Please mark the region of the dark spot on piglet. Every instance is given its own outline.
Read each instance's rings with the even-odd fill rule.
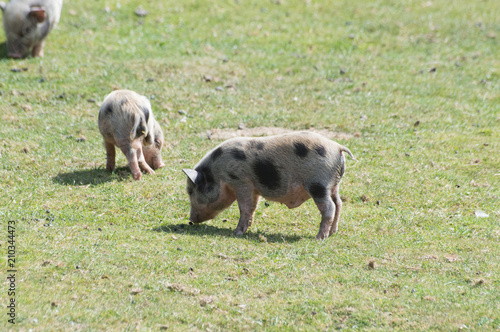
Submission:
[[[315,149],[318,154],[323,157],[327,156],[326,155],[326,150],[324,146],[321,145],[315,148]]]
[[[309,151],[305,144],[304,144],[300,142],[295,142],[294,144],[295,154],[300,157],[302,158],[306,157]]]
[[[238,178],[235,174],[231,173],[229,173],[229,177],[234,180],[238,180]]]
[[[327,191],[325,186],[319,183],[313,183],[310,185],[309,192],[310,194],[313,199],[318,199],[325,198],[327,195]]]
[[[112,111],[112,107],[108,105],[104,110],[105,114],[111,114],[113,110]]]
[[[233,149],[232,151],[231,149],[231,154],[235,159],[240,160],[246,160],[246,156],[244,152],[245,151],[243,151],[239,149]]]
[[[280,175],[277,169],[270,160],[265,159],[263,160],[256,160],[253,165],[253,170],[259,182],[263,185],[272,190],[278,188],[280,184]]]
[[[260,142],[252,141],[250,143],[250,147],[253,148],[257,149],[258,150],[263,150],[264,147],[264,143]]]
[[[223,153],[223,149],[220,147],[218,148],[212,152],[211,156],[210,157],[212,161],[214,161],[219,158],[222,154]]]

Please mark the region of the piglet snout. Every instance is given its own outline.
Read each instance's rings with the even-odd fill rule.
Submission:
[[[22,55],[20,53],[14,52],[9,52],[8,55],[8,57],[18,59],[22,58]]]

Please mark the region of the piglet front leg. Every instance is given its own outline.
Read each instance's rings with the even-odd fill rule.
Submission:
[[[45,41],[41,41],[41,42],[35,45],[32,50],[32,56],[35,57],[43,57],[44,55],[44,49],[43,51]]]
[[[141,170],[142,170],[148,173],[149,174],[155,174],[154,170],[149,166],[145,160],[144,153],[143,155],[142,147],[139,145],[137,149],[136,148],[138,159],[138,164]]]
[[[238,224],[235,233],[236,236],[240,236],[244,234],[251,225],[253,220],[254,215],[257,205],[259,199],[259,195],[249,186],[242,186],[236,190],[236,197],[238,204],[240,212],[240,216]]]

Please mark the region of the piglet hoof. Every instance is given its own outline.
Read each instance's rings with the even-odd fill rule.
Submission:
[[[150,167],[148,165],[140,164],[139,165],[141,170],[148,174],[155,174],[154,170]]]
[[[141,180],[142,175],[141,172],[140,172],[133,174],[133,179],[139,181],[137,180]]]
[[[330,229],[329,234],[330,237],[332,234],[337,233],[337,229],[338,231],[337,227],[333,227],[333,225]]]
[[[242,236],[244,233],[242,230],[236,229],[234,233],[235,236]]]
[[[317,240],[323,240],[327,238],[328,236],[328,234],[325,234],[321,232],[317,234],[316,239]]]

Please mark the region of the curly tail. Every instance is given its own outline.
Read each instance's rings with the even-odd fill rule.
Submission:
[[[351,158],[355,161],[357,161],[357,159],[356,159],[348,148],[344,146],[342,146],[341,145],[340,150],[349,154]]]
[[[135,113],[134,116],[134,124],[130,133],[130,139],[133,140],[137,138],[142,136],[146,136],[148,133],[148,128],[145,120],[144,117],[137,113]]]

